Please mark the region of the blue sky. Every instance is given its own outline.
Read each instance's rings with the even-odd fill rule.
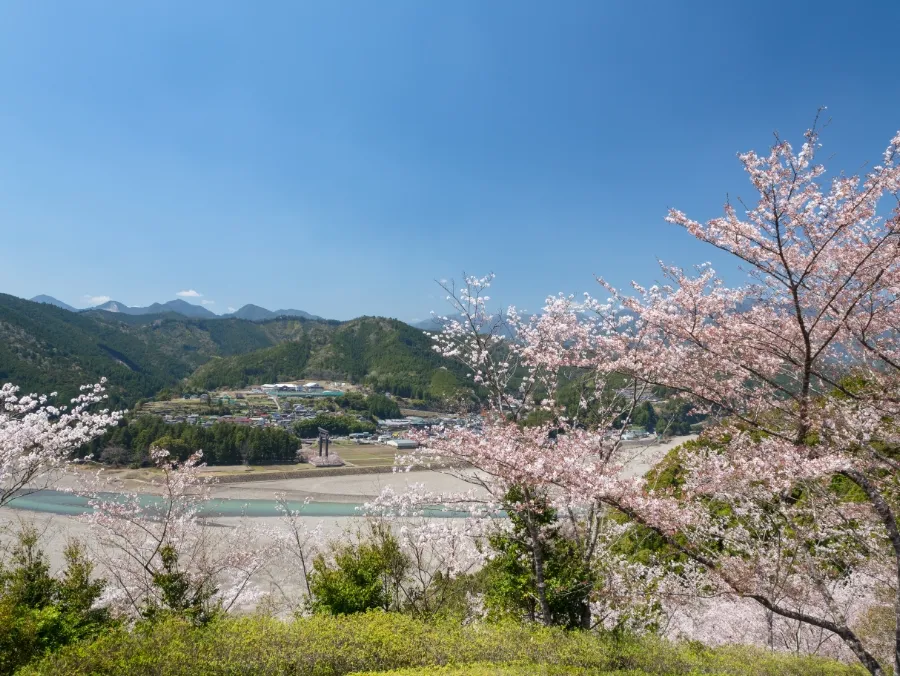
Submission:
[[[821,104],[833,119],[822,140],[835,168],[856,172],[866,160],[876,160],[900,123],[900,62],[891,41],[900,18],[899,2],[526,2],[522,0],[455,2],[108,2],[48,3],[8,0],[0,5],[0,219],[3,235],[0,291],[26,297],[45,292],[80,307],[92,296],[109,296],[133,306],[168,300],[193,289],[218,312],[250,302],[274,309],[292,307],[341,320],[367,313],[413,320],[445,308],[433,280],[495,271],[495,298],[534,310],[549,293],[594,290],[594,273],[620,284],[657,279],[657,258],[684,265],[711,260],[721,268],[729,264],[662,219],[669,205],[702,219],[717,215],[727,193],[750,196],[734,153],[769,146],[773,129],[797,143]]]

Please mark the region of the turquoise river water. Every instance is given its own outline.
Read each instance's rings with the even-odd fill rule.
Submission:
[[[11,508],[64,515],[82,515],[92,511],[87,498],[73,493],[51,490],[41,490],[14,499],[7,505]],[[246,500],[226,499],[210,499],[199,514],[210,517],[273,517],[280,516],[275,500],[251,499]],[[331,502],[288,502],[290,509],[301,511],[304,516],[315,517],[347,517],[360,515],[359,504]],[[439,509],[425,510],[425,515],[431,517],[464,517],[467,513],[459,511],[444,511]],[[149,508],[159,501],[158,496],[144,495],[140,500]]]

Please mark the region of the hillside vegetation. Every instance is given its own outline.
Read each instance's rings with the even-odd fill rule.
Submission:
[[[696,644],[676,644],[653,638],[636,638],[508,624],[479,624],[464,626],[457,622],[430,624],[400,614],[373,612],[361,615],[312,617],[288,622],[257,616],[220,620],[200,629],[177,619],[129,630],[122,628],[103,633],[96,640],[74,644],[19,672],[34,675],[79,674],[156,674],[161,676],[246,674],[339,675],[355,673],[421,675],[495,674],[499,676],[616,674],[622,676],[710,674],[740,676],[848,676],[862,674],[860,669],[820,658],[798,657],[739,647],[712,649]]]
[[[210,361],[194,373],[189,382],[199,389],[244,386],[268,382],[306,378],[318,378],[368,384],[381,391],[388,391],[401,396],[425,398],[435,370],[443,367],[458,377],[462,376],[461,367],[434,352],[429,338],[421,331],[396,320],[370,317],[364,317],[344,323],[323,325],[310,322],[317,330],[308,330],[296,336],[294,341],[263,350]]]
[[[0,382],[14,382],[27,392],[59,392],[58,400],[64,402],[77,393],[79,385],[97,381],[102,375],[110,379],[109,395],[113,405],[126,404],[140,397],[150,396],[161,388],[188,375],[191,371],[188,364],[170,357],[156,344],[115,326],[44,303],[35,303],[0,293]]]
[[[44,303],[36,303],[0,293],[0,382],[13,382],[29,392],[58,391],[61,402],[76,394],[78,386],[108,376],[110,400],[114,406],[129,406],[185,379],[198,390],[241,386],[305,377],[364,382],[404,396],[424,396],[435,370],[443,365],[459,376],[459,367],[434,354],[428,338],[422,332],[396,320],[366,317],[346,322],[289,317],[256,322],[232,318],[194,319],[171,313],[159,315],[129,315],[100,311],[75,313]]]

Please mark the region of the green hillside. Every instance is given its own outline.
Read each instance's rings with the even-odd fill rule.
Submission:
[[[310,356],[310,340],[305,336],[299,340],[233,357],[221,358],[214,358],[195,372],[189,381],[191,385],[199,389],[210,390],[225,387],[242,387],[250,385],[290,380],[303,377]]]
[[[234,387],[307,377],[362,382],[405,396],[424,397],[435,369],[444,366],[461,379],[459,368],[433,352],[429,339],[419,330],[396,320],[366,317],[343,323],[288,316],[257,323],[233,318],[197,319],[174,314],[132,316],[101,311],[75,313],[44,303],[36,303],[0,293],[0,382],[13,382],[29,392],[59,391],[61,400],[74,396],[79,385],[107,376],[113,405],[125,407],[188,378],[191,385],[203,389]]]
[[[59,391],[58,401],[64,402],[77,393],[79,385],[94,382],[104,375],[110,379],[109,395],[114,406],[126,405],[138,398],[149,396],[161,388],[186,376],[190,371],[187,365],[164,354],[157,345],[103,322],[47,304],[31,302],[0,293],[0,382],[14,382],[27,392],[42,392]]]
[[[431,347],[431,341],[422,331],[396,320],[371,317],[364,317],[340,324],[311,322],[309,328],[292,342],[247,354],[212,360],[195,372],[189,381],[193,386],[203,389],[244,386],[269,382],[310,378],[341,380],[368,384],[379,390],[392,392],[402,396],[424,398],[435,370],[443,366],[458,376],[462,376],[458,366],[436,354]]]

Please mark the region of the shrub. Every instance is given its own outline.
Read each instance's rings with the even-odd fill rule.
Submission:
[[[547,673],[551,675],[598,673],[672,675],[718,674],[732,676],[861,676],[861,669],[818,658],[800,658],[747,648],[709,649],[693,644],[676,644],[654,639],[618,639],[593,633],[510,624],[462,625],[458,623],[424,623],[402,614],[374,612],[344,616],[319,615],[289,622],[262,616],[218,619],[201,628],[174,617],[130,631],[120,628],[101,635],[96,640],[69,646],[20,673],[53,676],[60,674],[153,674],[157,676],[252,674],[311,676],[338,676],[359,672],[382,672],[394,669],[420,669],[409,674],[443,673],[424,669],[445,666],[444,675],[490,673],[496,664],[500,675]]]
[[[11,553],[11,559],[0,571],[0,674],[9,674],[36,657],[83,638],[94,635],[110,623],[108,612],[93,606],[104,590],[104,582],[92,579],[93,566],[85,557],[80,545],[73,542],[67,545],[64,551],[66,567],[62,575],[56,579],[50,575],[49,562],[39,546],[39,535],[34,528],[24,527],[18,534],[18,539]]]
[[[359,537],[355,541],[332,543],[330,557],[320,553],[313,561],[313,571],[308,578],[313,610],[338,615],[364,612],[373,609],[391,610],[397,606],[397,586],[408,568],[409,562],[389,528],[381,525],[372,525],[368,538],[364,540]]]

